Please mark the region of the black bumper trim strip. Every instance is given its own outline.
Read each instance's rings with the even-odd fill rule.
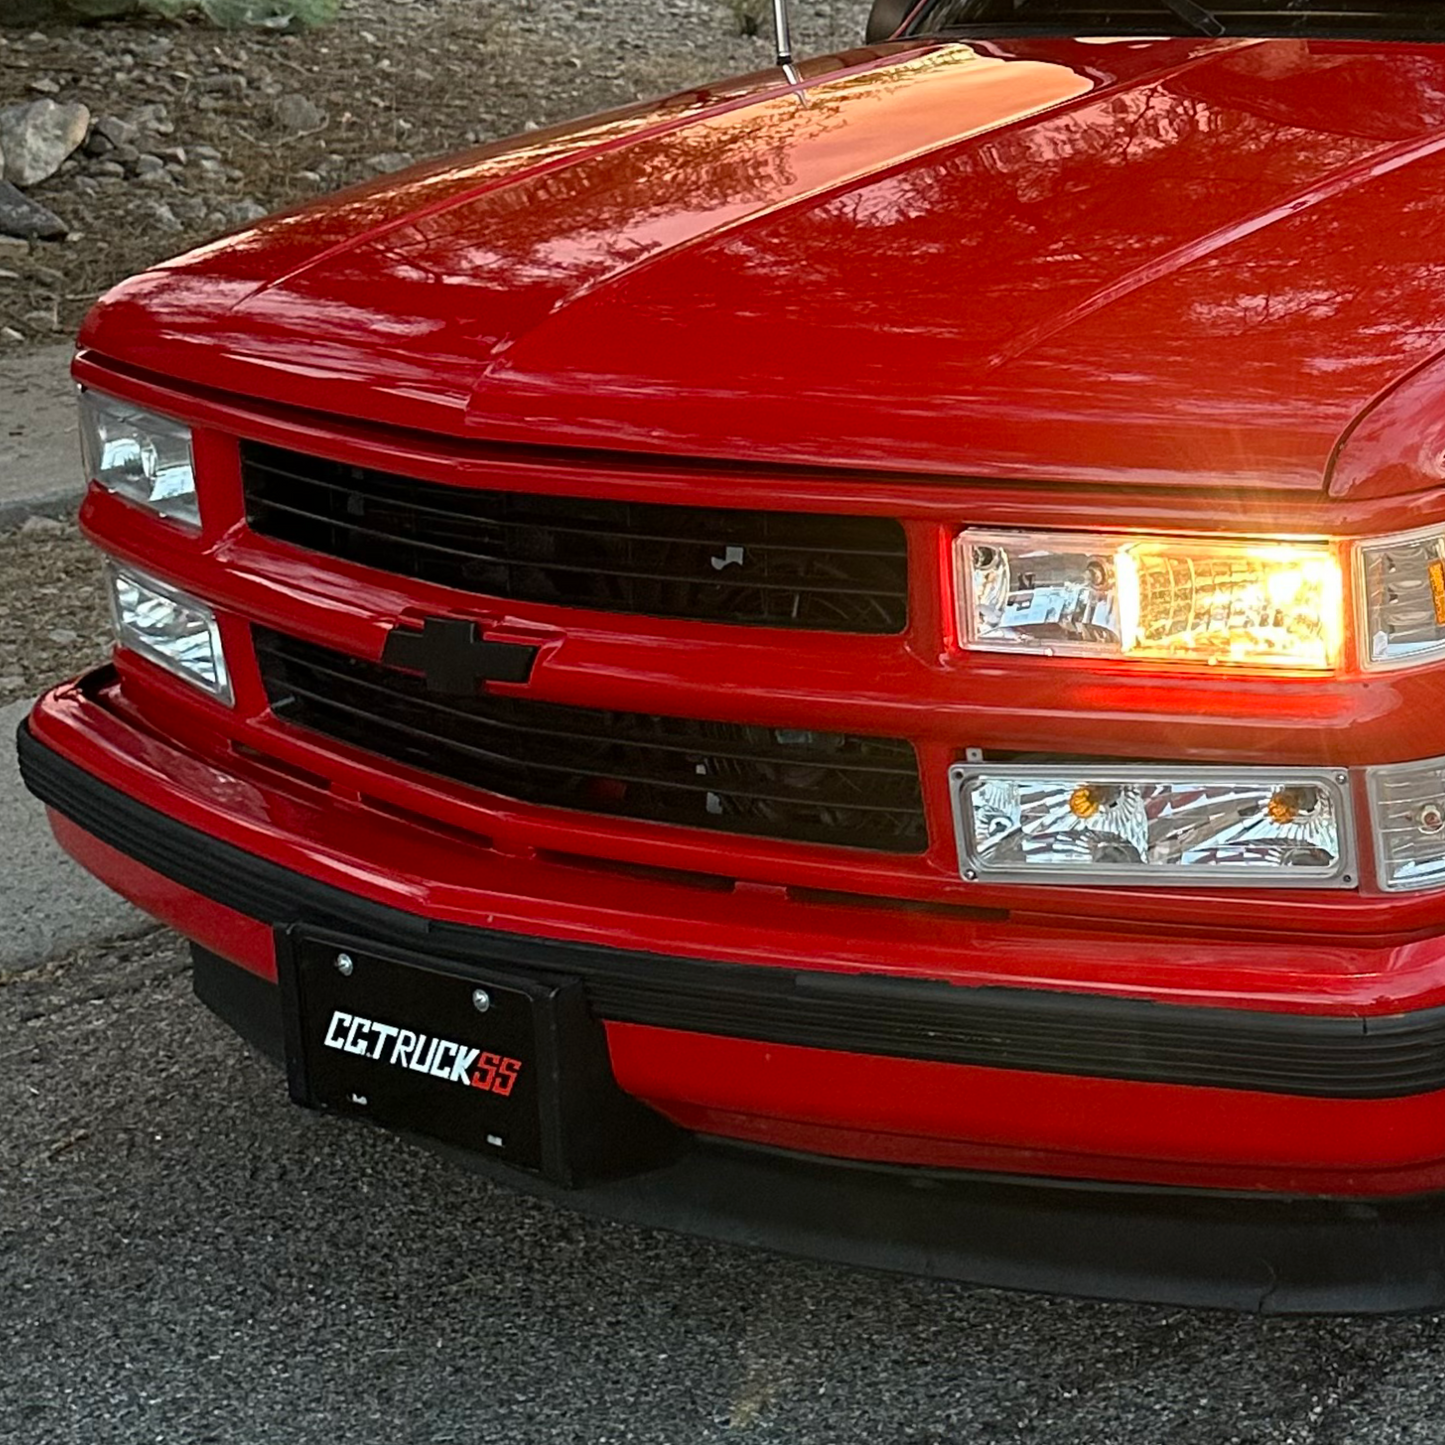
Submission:
[[[88,833],[184,887],[274,927],[318,923],[378,941],[420,946],[460,964],[472,959],[581,977],[594,1015],[603,1019],[854,1053],[1035,1072],[1342,1099],[1391,1099],[1445,1089],[1445,1007],[1379,1017],[1338,1017],[1170,1005],[1059,991],[968,987],[888,975],[809,971],[684,958],[436,923],[311,879],[183,825],[101,781],[39,742],[22,721],[17,739],[22,775],[31,792]]]

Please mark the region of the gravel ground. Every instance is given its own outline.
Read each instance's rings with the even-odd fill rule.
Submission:
[[[0,980],[0,1360],[0,1439],[22,1445],[114,1442],[314,1442],[700,1445],[705,1442],[1117,1445],[1439,1445],[1445,1408],[1445,1320],[1282,1321],[1006,1295],[820,1266],[584,1219],[481,1182],[379,1132],[291,1109],[277,1071],[254,1056],[190,999],[181,945],[162,932],[134,944],[88,951]]]
[[[77,155],[56,176],[29,191],[72,227],[70,239],[0,254],[0,324],[22,337],[0,346],[48,342],[73,333],[93,297],[127,275],[264,213],[405,163],[603,108],[766,66],[773,58],[766,38],[740,36],[740,15],[766,13],[766,0],[509,0],[348,0],[334,25],[297,36],[162,21],[0,32],[0,106],[44,93],[138,124],[135,157]],[[803,55],[861,44],[867,0],[794,0],[795,48]]]

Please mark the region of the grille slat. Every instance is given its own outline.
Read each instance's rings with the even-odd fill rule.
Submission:
[[[824,631],[882,634],[901,632],[907,617],[907,556],[903,528],[893,519],[668,505],[478,490],[429,482],[246,442],[241,449],[248,522],[254,531],[340,559],[433,583],[506,599],[663,617]]]
[[[781,839],[913,854],[927,847],[916,758],[906,741],[580,708],[517,697],[435,698],[420,677],[257,627],[253,631],[258,663],[273,711],[278,717],[346,744],[507,797],[592,812]]]
[[[312,674],[342,682],[350,689],[375,694],[384,706],[396,700],[397,694],[391,686],[370,681],[350,672],[311,661],[306,665]],[[479,716],[477,712],[452,700],[432,696],[427,699],[428,709],[464,720],[469,728],[507,729],[507,725],[495,718]],[[840,772],[891,775],[898,771],[894,765],[843,760],[834,757],[829,760],[830,769]],[[669,742],[653,738],[636,745],[645,751],[691,755],[697,752],[696,740],[689,742]],[[576,741],[578,733],[547,727],[534,720],[529,727],[534,737]],[[722,748],[716,739],[709,739],[709,749],[713,757],[726,760],[749,757],[748,753]],[[320,703],[334,702],[334,694],[316,692],[313,699]],[[293,690],[302,691],[294,670],[289,676],[289,685]]]

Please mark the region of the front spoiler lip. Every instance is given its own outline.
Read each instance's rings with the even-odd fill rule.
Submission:
[[[1008,987],[969,987],[884,974],[740,964],[555,940],[433,920],[379,903],[279,865],[167,816],[94,776],[41,741],[23,721],[16,738],[22,775],[32,792],[83,830],[177,884],[274,928],[304,923],[430,951],[462,963],[478,959],[581,978],[594,1016],[611,1021],[868,1055],[1086,1077],[1343,1100],[1396,1099],[1445,1090],[1445,1006],[1377,1017],[1303,1014],[1169,1004],[1083,993]]]
[[[1425,1196],[1376,1202],[1068,1181],[855,1162],[683,1134],[680,1148],[657,1168],[568,1189],[476,1153],[412,1136],[403,1136],[497,1183],[600,1218],[839,1264],[998,1288],[1279,1315],[1418,1312],[1445,1305],[1445,1197]],[[278,986],[200,949],[193,949],[195,990],[201,1001],[254,1047],[280,1062],[284,1054]]]

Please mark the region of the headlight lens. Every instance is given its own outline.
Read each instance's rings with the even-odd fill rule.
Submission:
[[[87,479],[156,513],[196,530],[200,527],[190,429],[180,423],[117,400],[83,389],[79,399],[81,442]]]
[[[951,772],[961,863],[966,878],[991,877],[1000,881],[1094,883],[1345,887],[1355,885],[1348,795],[1334,774],[1311,770],[1063,765],[956,765]]]
[[[1359,547],[1358,579],[1365,665],[1381,666],[1428,661],[1445,653],[1445,531],[1411,533],[1364,543]]]
[[[1342,573],[1336,549],[1323,543],[969,530],[956,543],[961,638],[965,645],[990,649],[1199,664],[1224,664],[1327,670],[1337,663],[1343,629]]]
[[[204,603],[180,591],[112,562],[107,564],[107,578],[113,616],[120,642],[228,704],[233,698],[215,614]]]

